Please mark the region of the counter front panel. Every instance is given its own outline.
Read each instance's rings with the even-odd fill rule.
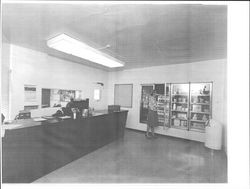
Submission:
[[[77,119],[75,120],[69,119],[63,120],[57,119],[38,122],[34,122],[31,120],[23,122],[20,127],[10,130],[5,130],[5,135],[2,139],[2,155],[3,175],[2,179],[3,183],[29,183],[75,160],[111,142],[123,136],[127,117],[127,111],[119,111],[121,112],[107,113],[109,112],[100,113],[90,117]]]

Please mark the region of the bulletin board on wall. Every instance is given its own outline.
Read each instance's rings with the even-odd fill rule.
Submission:
[[[133,84],[115,84],[114,87],[114,104],[116,105],[120,105],[121,107],[132,108],[133,91]]]

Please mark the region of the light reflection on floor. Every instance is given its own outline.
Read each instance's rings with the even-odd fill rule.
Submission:
[[[114,142],[99,149],[51,173],[35,181],[37,183],[216,183],[227,182],[227,159],[226,154],[222,151],[216,151],[213,153],[208,149],[204,147],[203,143],[191,141],[170,137],[163,136],[156,139],[146,139],[144,133],[126,130],[124,139]]]

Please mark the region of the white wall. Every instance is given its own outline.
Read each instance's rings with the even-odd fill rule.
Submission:
[[[90,98],[90,107],[94,107],[96,109],[107,109],[107,83],[108,77],[107,72],[99,69],[92,68],[75,63],[53,57],[43,53],[11,44],[11,90],[11,120],[18,114],[19,110],[23,110],[24,106],[24,85],[27,84],[32,85],[36,85],[38,90],[37,97],[39,106],[41,107],[41,88],[69,89],[76,90],[82,90],[83,98]],[[102,87],[102,96],[101,101],[97,102],[93,100],[93,96],[94,88],[101,88],[94,82],[103,82],[105,87]]]
[[[226,128],[226,83],[226,59],[220,60],[214,60],[192,63],[150,67],[144,68],[127,70],[123,71],[109,73],[109,80],[108,103],[110,104],[114,103],[114,84],[120,84],[133,83],[133,106],[129,111],[127,123],[127,127],[140,130],[145,130],[147,125],[139,123],[139,117],[141,88],[141,84],[152,83],[162,83],[166,82],[170,83],[181,82],[204,82],[213,81],[213,96],[212,113],[213,118],[219,121],[223,124],[224,128]],[[171,129],[163,130],[160,126],[157,132],[163,134],[191,139],[199,141],[204,141],[204,135],[196,132],[188,132],[180,130],[175,129]]]
[[[10,109],[12,120],[19,111],[23,109],[24,103],[24,97],[23,88],[25,84],[37,85],[39,91],[41,91],[41,88],[55,88],[62,89],[83,90],[83,98],[90,98],[90,105],[96,109],[106,109],[108,104],[114,104],[114,84],[120,84],[133,83],[133,106],[129,111],[127,123],[127,127],[140,130],[145,130],[147,125],[139,123],[140,96],[141,94],[141,84],[152,83],[160,83],[167,82],[171,83],[180,82],[204,82],[213,81],[213,118],[221,122],[224,127],[224,131],[227,131],[226,104],[226,59],[217,60],[213,60],[193,63],[159,66],[113,72],[108,72],[93,68],[88,67],[75,63],[49,56],[46,54],[14,45],[10,45],[10,58],[11,70],[10,89],[11,95],[10,100],[11,104]],[[158,128],[157,132],[162,134],[185,138],[200,141],[204,141],[204,135],[196,132],[187,132],[182,130],[172,129],[163,130],[162,128]],[[99,87],[93,82],[103,82],[104,86],[102,89],[102,99],[98,102],[93,102],[93,92],[95,87]],[[226,132],[224,132],[224,144],[225,150],[227,149],[226,142]],[[38,104],[41,105],[41,93],[38,93]]]
[[[2,51],[1,70],[1,111],[4,115],[6,119],[9,119],[9,78],[10,60],[10,44],[9,44],[7,39],[3,36],[2,40],[3,40],[2,47]]]

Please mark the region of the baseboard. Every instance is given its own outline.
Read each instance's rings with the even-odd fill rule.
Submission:
[[[177,137],[169,135],[165,135],[160,133],[156,133],[157,136],[163,137],[170,138],[178,140],[189,141],[201,143],[204,143],[200,141],[197,141],[189,139]],[[140,133],[146,134],[145,133],[145,131],[136,129],[134,128],[125,128],[126,130],[135,132]]]
[[[201,142],[205,142],[205,133],[200,132],[190,131],[180,129],[164,127],[160,126],[159,126],[155,128],[155,133],[159,135],[168,136],[176,137],[177,138],[181,138],[189,140]],[[132,127],[127,125],[126,128],[130,128],[136,130],[142,131],[145,132],[147,127],[145,124],[139,124],[137,125]]]

